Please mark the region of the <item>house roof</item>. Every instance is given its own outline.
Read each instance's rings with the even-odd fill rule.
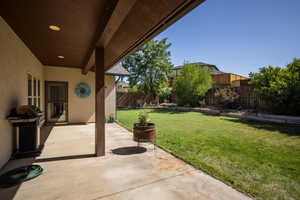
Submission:
[[[108,69],[105,73],[106,75],[121,76],[129,76],[129,72],[123,67],[121,63],[119,63],[115,65],[112,68]]]
[[[200,66],[206,66],[212,69],[212,70],[219,71],[219,69],[214,65],[202,62],[197,62],[193,63],[188,63],[190,64],[194,64]],[[178,66],[174,67],[174,70],[182,69],[183,67],[183,65]]]
[[[219,71],[213,71],[211,74],[215,75],[226,74],[225,72]]]
[[[225,72],[220,71],[216,66],[216,65],[206,63],[202,62],[196,62],[194,63],[188,63],[190,64],[194,64],[200,67],[208,67],[212,70],[211,74],[215,75],[220,74],[225,74]],[[172,69],[174,70],[179,70],[183,68],[183,65],[179,65],[181,66],[177,66]]]

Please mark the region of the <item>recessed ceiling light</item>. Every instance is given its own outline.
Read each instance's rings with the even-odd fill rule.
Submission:
[[[54,31],[60,31],[62,29],[58,26],[54,25],[50,25],[49,28],[50,29]]]
[[[58,58],[63,59],[64,59],[64,56],[58,56]]]

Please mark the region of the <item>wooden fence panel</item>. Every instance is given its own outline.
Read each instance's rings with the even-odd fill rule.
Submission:
[[[259,109],[268,110],[269,107],[266,102],[259,97],[255,92],[253,86],[245,85],[247,86],[235,87],[227,87],[230,89],[234,91],[239,94],[239,102],[242,108],[247,109]],[[141,107],[145,105],[143,104],[148,104],[148,105],[156,101],[153,99],[155,98],[147,97],[143,94],[138,92],[117,92],[117,107]],[[206,105],[217,106],[219,106],[218,103],[217,99],[214,94],[215,94],[216,90],[218,90],[217,88],[213,88],[208,91],[208,92],[205,99]],[[172,95],[172,102],[174,103],[178,103],[178,98],[177,100],[176,95]]]
[[[117,96],[116,94],[117,99],[116,103],[117,107],[141,107],[146,104],[150,104],[157,101],[152,97],[145,97],[147,96],[142,93],[136,92],[117,92]]]
[[[240,87],[229,87],[231,90],[239,94],[239,102],[242,107],[246,109],[257,109],[255,108],[264,109],[268,109],[268,106],[264,100],[262,99],[255,93],[254,88],[253,86],[242,86]],[[218,90],[217,88],[213,88],[208,91],[208,92],[205,99],[207,105],[211,105],[218,106],[217,98],[216,98],[214,94],[215,94],[216,90]]]

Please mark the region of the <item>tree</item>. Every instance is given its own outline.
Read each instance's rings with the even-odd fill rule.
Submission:
[[[128,79],[131,88],[132,87],[137,86],[138,91],[142,92],[148,96],[152,96],[156,99],[160,93],[162,93],[167,87],[168,83],[168,79],[172,71],[173,66],[170,60],[170,51],[167,50],[172,44],[167,42],[167,38],[160,40],[152,40],[148,42],[139,49],[134,53],[127,57],[122,63],[125,68],[129,71],[130,75]]]
[[[182,70],[181,70],[179,75],[175,78],[175,92],[177,96],[180,100],[182,104],[187,104],[192,106],[196,106],[200,104],[200,101],[204,99],[205,95],[207,92],[212,86],[212,80],[210,72],[210,70],[208,67],[204,67],[200,68],[200,67],[194,64],[191,64],[185,63]]]
[[[274,67],[270,66],[261,68],[258,73],[249,73],[250,78],[252,78],[251,83],[255,86],[255,90],[257,94],[267,102],[268,102],[275,112],[283,114],[291,114],[300,115],[300,59],[296,59],[289,64],[288,64],[286,68]]]

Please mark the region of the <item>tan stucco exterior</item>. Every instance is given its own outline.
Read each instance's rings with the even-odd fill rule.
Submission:
[[[106,75],[105,78],[105,111],[106,119],[107,119],[111,116],[116,117],[116,89],[115,78],[114,76]]]
[[[44,66],[39,61],[32,53],[23,42],[13,31],[4,20],[0,16],[0,70],[1,68],[0,77],[0,168],[8,161],[11,156],[13,149],[13,130],[11,125],[6,118],[12,108],[21,105],[28,105],[27,94],[27,74],[29,73],[35,78],[41,81],[41,110],[44,111],[45,107],[44,103],[45,101],[44,81],[64,81],[68,82],[68,99],[69,121],[70,123],[89,122],[95,122],[95,73],[91,72],[86,75],[82,75],[81,69],[50,66]],[[106,102],[105,113],[107,119],[111,115],[115,116],[116,109],[115,107],[116,93],[114,76],[105,76],[105,104]],[[80,98],[75,95],[75,87],[82,82],[86,83],[91,87],[92,93],[90,97],[84,98]]]
[[[95,122],[95,73],[91,72],[86,75],[81,74],[81,69],[50,66],[45,66],[45,81],[63,81],[68,82],[68,111],[69,109],[68,117],[70,123]],[[105,114],[107,119],[111,115],[115,116],[116,109],[115,102],[116,97],[115,82],[114,76],[105,76]],[[91,88],[92,92],[89,97],[83,98],[78,97],[75,93],[75,87],[80,83],[84,83],[88,84]]]
[[[95,76],[93,73],[89,73],[86,75],[82,75],[80,69],[70,68],[55,67],[51,66],[45,66],[45,81],[64,81],[68,82],[68,116],[69,122],[73,123],[86,122],[95,122],[95,105],[94,101],[95,97],[95,92],[94,94],[95,88],[94,86],[95,82]],[[75,93],[75,87],[80,83],[84,83],[88,84],[91,88],[92,92],[90,96],[85,98],[79,98]]]
[[[41,91],[44,95],[43,87],[44,89],[44,73],[42,64],[38,60],[0,16],[0,19],[0,92],[0,167],[4,165],[10,157],[13,149],[13,132],[10,123],[6,119],[7,116],[12,108],[23,104],[27,104],[27,73],[31,74],[36,78],[41,80]],[[42,109],[45,108],[43,104],[44,100],[42,94]]]

